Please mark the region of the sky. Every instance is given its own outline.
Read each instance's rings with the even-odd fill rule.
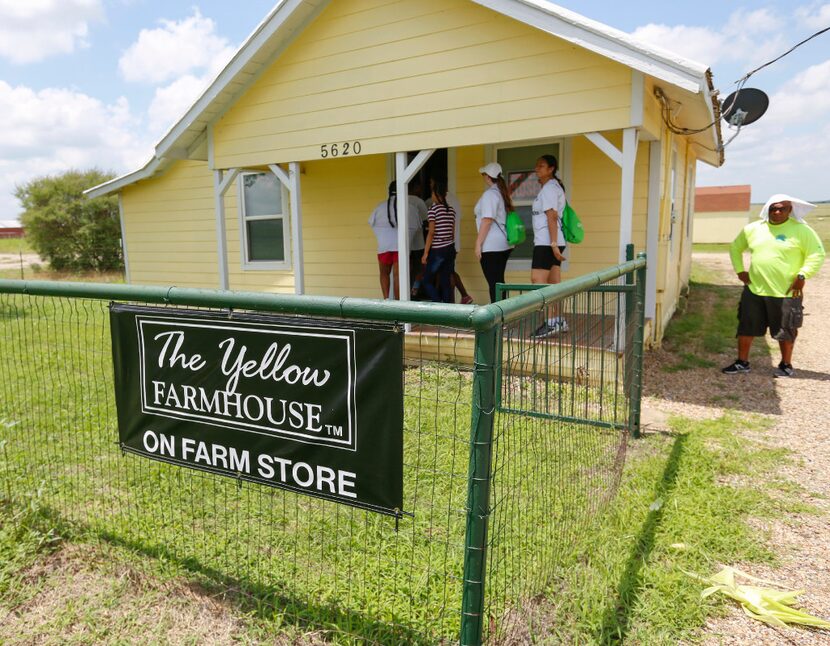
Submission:
[[[0,219],[16,219],[21,208],[13,194],[16,187],[36,177],[95,166],[119,174],[137,169],[150,159],[155,144],[182,115],[274,5],[275,0],[245,0],[241,3],[211,1],[182,2],[154,0],[0,0],[0,167]],[[745,128],[726,150],[726,164],[718,170],[701,163],[698,172],[698,185],[752,184],[753,201],[764,202],[769,194],[784,192],[809,200],[830,200],[830,31],[752,77],[746,87],[757,87],[770,95],[770,108],[761,120]],[[693,3],[635,0],[611,3],[606,0],[579,0],[560,5],[711,67],[722,98],[734,90],[737,79],[830,23],[830,1],[800,0],[749,2],[698,0]]]

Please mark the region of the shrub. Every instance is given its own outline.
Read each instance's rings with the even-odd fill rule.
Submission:
[[[25,208],[21,218],[26,231],[26,235],[35,251],[56,271],[115,271],[123,267],[117,197],[113,196],[90,199],[84,198],[83,191],[111,179],[114,175],[94,169],[83,171],[72,170],[59,175],[36,178],[16,188],[15,194]]]

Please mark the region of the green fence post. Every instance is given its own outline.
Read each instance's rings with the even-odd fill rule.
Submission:
[[[632,348],[632,378],[630,396],[630,415],[629,424],[631,433],[634,438],[640,438],[640,422],[643,379],[644,345],[645,301],[646,293],[646,264],[636,270],[635,306],[634,319],[635,327]],[[642,251],[637,257],[646,259],[646,254]]]
[[[468,492],[462,601],[461,632],[461,646],[476,646],[482,643],[485,602],[485,581],[487,554],[487,538],[489,522],[490,484],[495,403],[495,373],[498,342],[501,335],[502,325],[497,325],[489,329],[476,332],[473,383],[471,437],[468,477]]]
[[[624,320],[622,326],[618,321],[617,326],[618,335],[622,337],[621,342],[624,354],[623,385],[623,392],[629,395],[629,419],[631,410],[630,401],[630,395],[632,391],[633,375],[632,347],[630,346],[628,337],[630,326],[634,324],[635,304],[634,296],[631,292],[625,295]],[[626,247],[626,261],[633,261],[634,257],[634,245],[629,243]],[[625,273],[625,284],[633,287],[635,278],[633,271]],[[618,305],[617,312],[621,311]]]

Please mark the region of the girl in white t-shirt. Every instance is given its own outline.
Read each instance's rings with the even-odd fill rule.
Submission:
[[[561,217],[566,203],[564,186],[556,174],[558,170],[558,161],[554,155],[544,155],[536,161],[535,172],[542,187],[532,206],[532,220],[534,236],[534,246],[531,270],[531,282],[535,284],[543,283],[556,284],[561,283],[561,265],[565,258],[566,243],[562,229]],[[568,330],[567,322],[559,316],[557,311],[555,316],[549,320],[536,331],[535,336],[550,336]]]
[[[490,302],[496,302],[495,284],[504,281],[506,265],[513,247],[509,245],[506,235],[506,213],[513,210],[511,197],[502,173],[502,167],[494,161],[479,169],[487,187],[476,205],[474,210],[478,232],[474,251],[480,263],[489,288]]]
[[[392,181],[389,186],[387,199],[376,206],[368,221],[376,237],[378,245],[377,253],[380,282],[383,298],[388,300],[390,293],[390,274],[393,274],[395,288],[399,285],[398,274],[398,251],[396,182]]]

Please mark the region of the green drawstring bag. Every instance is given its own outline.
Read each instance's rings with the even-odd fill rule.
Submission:
[[[518,245],[525,241],[526,237],[526,228],[523,221],[515,211],[507,212],[506,223],[506,236],[509,245],[514,246]]]
[[[584,238],[584,228],[578,216],[568,202],[562,212],[561,220],[563,235],[565,239],[568,243],[577,244],[581,243]]]

